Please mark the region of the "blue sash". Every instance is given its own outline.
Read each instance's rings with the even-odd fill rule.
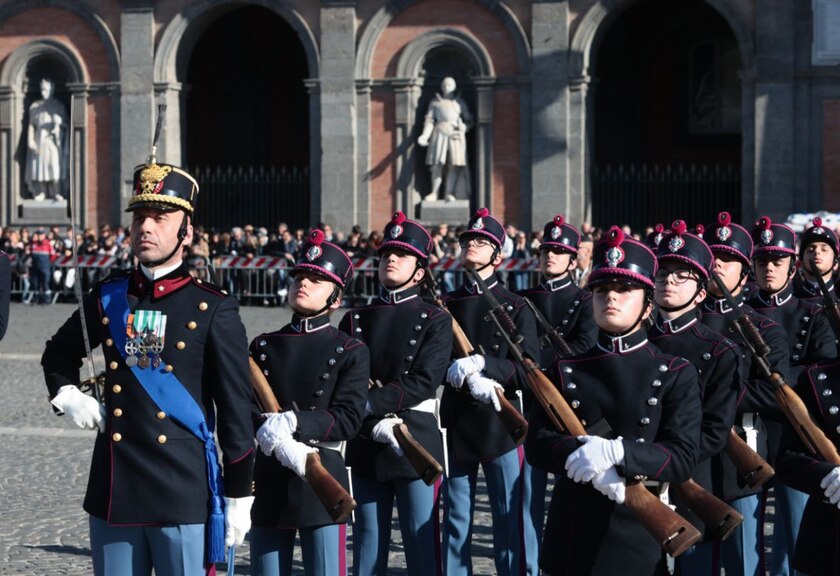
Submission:
[[[135,377],[157,406],[175,421],[190,431],[204,443],[208,482],[211,496],[210,509],[207,530],[207,561],[211,563],[224,561],[224,515],[222,478],[217,456],[213,433],[213,425],[208,426],[201,408],[174,374],[165,370],[163,365],[156,369],[151,367],[144,369],[135,366],[130,368]],[[125,358],[126,329],[129,312],[129,306],[127,298],[128,277],[101,285],[101,300],[105,314],[110,319],[109,328],[116,350]]]

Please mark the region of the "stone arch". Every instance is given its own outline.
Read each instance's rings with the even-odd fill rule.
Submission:
[[[51,57],[60,63],[70,74],[69,83],[89,84],[89,76],[80,55],[71,48],[60,42],[47,38],[28,42],[14,51],[10,56],[0,72],[0,85],[22,90],[23,80],[27,66],[33,59],[44,56]]]
[[[492,61],[488,52],[478,39],[460,30],[447,28],[430,31],[421,35],[410,42],[401,53],[397,65],[397,76],[401,78],[417,78],[420,73],[425,56],[434,49],[445,46],[456,48],[470,58],[477,66],[480,77],[491,77],[495,75]]]

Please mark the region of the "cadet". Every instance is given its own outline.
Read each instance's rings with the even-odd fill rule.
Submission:
[[[834,336],[819,303],[812,300],[803,301],[794,296],[792,280],[795,274],[796,236],[792,229],[782,224],[773,223],[768,216],[762,216],[751,232],[755,248],[753,255],[753,270],[758,289],[749,302],[755,310],[778,323],[786,331],[790,355],[791,381],[795,382],[798,374],[806,365],[836,357],[837,349]],[[807,495],[791,488],[781,482],[774,481],[775,503],[771,574],[793,574],[794,570],[790,564]],[[777,454],[784,418],[781,413],[766,417],[771,457]],[[808,250],[817,248],[816,243],[810,243]]]
[[[408,574],[426,576],[440,573],[440,527],[438,514],[440,479],[428,487],[403,454],[393,434],[394,424],[405,423],[416,440],[427,449],[438,462],[444,462],[443,445],[436,414],[436,392],[445,375],[452,346],[451,318],[446,312],[422,299],[421,288],[427,278],[431,237],[423,226],[398,211],[384,229],[384,240],[378,249],[379,259],[380,298],[367,307],[348,312],[342,320],[341,329],[368,344],[371,355],[371,380],[379,385],[369,390],[366,416],[360,436],[348,445],[348,459],[353,475],[354,494],[358,503],[354,524],[354,575],[387,575],[393,505],[396,499]]]
[[[595,344],[597,328],[592,318],[591,293],[587,290],[578,287],[573,281],[571,271],[574,267],[581,235],[577,229],[567,223],[562,215],[557,215],[545,225],[539,253],[540,268],[544,281],[537,287],[519,292],[521,296],[528,298],[568,345],[577,354],[587,351]],[[537,544],[541,543],[545,513],[545,495],[547,487],[547,471],[532,467],[525,461],[525,500],[530,512],[530,518],[537,536]],[[536,328],[541,339],[541,353],[539,364],[545,370],[554,364],[555,351],[546,338],[542,325]],[[530,410],[531,394],[526,394],[526,411]],[[538,557],[538,549],[528,556]]]
[[[141,264],[135,271],[116,271],[95,285],[82,304],[91,348],[102,344],[106,365],[103,406],[77,388],[80,363],[86,352],[78,310],[47,343],[42,362],[52,404],[80,427],[97,431],[84,508],[89,513],[94,574],[172,574],[204,575],[206,563],[223,560],[225,544],[241,543],[250,525],[253,455],[252,394],[248,381],[247,342],[236,301],[216,287],[192,278],[182,258],[183,245],[189,245],[193,236],[192,218],[198,187],[193,177],[175,166],[155,163],[154,158],[134,170],[134,193],[126,210],[133,213],[130,232],[133,251]],[[214,423],[219,422],[218,439],[223,453],[224,485],[228,530],[222,535],[223,509],[221,475],[214,439]]]
[[[800,238],[799,255],[799,274],[795,280],[794,293],[798,298],[805,300],[813,299],[821,302],[821,296],[820,289],[813,271],[815,265],[831,293],[834,294],[834,275],[838,267],[838,247],[836,235],[827,227],[823,227],[821,218],[813,218],[812,226],[805,229]]]
[[[702,394],[702,423],[697,463],[691,478],[705,489],[719,497],[723,496],[720,480],[713,471],[712,458],[724,449],[734,420],[740,384],[739,364],[741,352],[731,340],[713,331],[699,321],[699,310],[707,295],[707,285],[714,260],[711,250],[701,238],[688,232],[685,221],[676,220],[668,233],[664,234],[657,251],[659,267],[655,277],[654,295],[659,315],[649,331],[650,342],[664,352],[685,358],[697,368]],[[709,575],[714,573],[714,545],[707,532],[707,538],[678,558],[681,575]],[[703,523],[675,496],[678,512],[703,530]]]
[[[9,311],[11,284],[11,264],[8,255],[4,252],[0,251],[0,342],[3,338],[7,330],[9,318]]]
[[[787,378],[789,366],[787,340],[782,327],[743,302],[742,290],[749,273],[753,248],[752,236],[741,226],[731,222],[731,215],[722,211],[714,224],[706,226],[703,237],[715,256],[714,272],[731,293],[742,312],[751,319],[771,349],[768,357],[772,369]],[[743,339],[729,327],[737,316],[716,284],[712,282],[708,285],[709,295],[703,306],[702,322],[717,332],[731,337],[742,350],[742,384],[735,422],[736,431],[745,439],[749,446],[766,459],[770,458],[765,418],[778,418],[780,411],[775,399],[772,385],[757,377],[758,371],[747,354]],[[750,575],[763,573],[763,507],[760,501],[760,488],[751,488],[740,479],[729,457],[721,456],[713,460],[713,466],[721,470],[723,495],[730,505],[744,515],[744,522],[730,537],[721,544],[722,562],[727,575]]]
[[[555,429],[540,407],[531,411],[526,450],[531,464],[555,473],[556,481],[548,515],[540,561],[542,572],[554,576],[569,574],[654,574],[661,569],[661,546],[623,504],[627,480],[647,480],[658,493],[662,482],[686,481],[694,468],[700,435],[701,407],[697,373],[686,360],[665,354],[649,343],[644,323],[653,310],[653,289],[657,265],[654,255],[643,243],[627,238],[615,225],[595,247],[588,287],[592,290],[594,319],[599,328],[596,347],[576,358],[557,360],[551,377],[583,423],[589,427],[605,419],[612,427],[613,440],[592,435],[574,438]]]
[[[782,449],[776,467],[777,477],[786,484],[809,495],[802,519],[792,564],[800,576],[836,576],[840,571],[840,508],[840,466],[828,463],[819,455],[812,455],[805,447],[791,425],[786,422],[782,443]],[[840,362],[832,361],[808,367],[800,376],[796,389],[816,424],[836,447],[840,442]]]
[[[293,280],[289,293],[289,304],[293,314],[291,322],[275,332],[260,335],[251,342],[250,353],[266,377],[283,412],[269,416],[256,433],[262,453],[257,455],[255,471],[255,500],[252,512],[251,567],[255,575],[291,575],[296,532],[300,532],[304,569],[307,574],[331,576],[346,574],[346,524],[335,524],[304,477],[308,453],[318,451],[325,469],[346,488],[350,485],[342,451],[344,442],[356,436],[364,416],[369,374],[369,353],[364,344],[331,326],[330,315],[340,306],[343,292],[353,277],[353,266],[347,255],[336,245],[325,241],[323,232],[317,229],[312,231],[292,272]]]
[[[525,557],[522,542],[529,542],[524,549],[536,549],[536,534],[527,532],[531,524],[523,523],[522,470],[524,457],[522,449],[516,445],[496,414],[499,408],[496,390],[501,388],[507,397],[516,399],[516,392],[522,388],[524,379],[508,356],[507,345],[490,323],[489,307],[475,283],[467,280],[463,286],[443,300],[451,313],[463,329],[475,350],[485,352],[453,361],[447,372],[448,386],[444,387],[441,408],[442,425],[448,430],[449,469],[444,491],[444,572],[449,575],[472,574],[471,543],[478,465],[482,466],[487,484],[489,503],[493,519],[494,560],[497,574],[505,576],[524,573],[536,574],[537,559]],[[501,249],[506,234],[502,225],[483,207],[472,217],[459,237],[461,266],[477,270],[501,304],[505,305],[525,340],[523,344],[529,357],[539,358],[534,319],[523,300],[502,286],[495,276],[495,268],[502,262]]]

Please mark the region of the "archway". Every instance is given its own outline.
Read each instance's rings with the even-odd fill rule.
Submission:
[[[185,162],[194,172],[201,185],[201,200],[198,204],[197,222],[222,229],[247,223],[274,228],[281,220],[293,226],[304,226],[309,222],[310,200],[309,186],[310,142],[310,97],[304,84],[309,72],[306,53],[295,31],[281,15],[265,7],[252,5],[226,12],[206,26],[192,48],[186,71],[186,80],[189,87],[184,106],[186,137]]]
[[[636,231],[657,222],[668,223],[679,216],[692,224],[709,222],[718,210],[729,210],[736,219],[740,217],[742,100],[739,73],[742,66],[742,55],[734,31],[719,13],[702,0],[686,0],[678,5],[667,0],[642,0],[617,13],[600,30],[597,52],[591,56],[592,67],[591,116],[592,151],[591,180],[593,221],[599,225],[628,224]]]

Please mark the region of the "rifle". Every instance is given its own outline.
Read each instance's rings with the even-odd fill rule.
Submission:
[[[743,515],[695,482],[693,478],[681,483],[671,483],[670,488],[700,519],[709,530],[710,536],[717,540],[725,540],[743,521]],[[573,355],[571,348],[561,335],[530,300],[526,297],[524,299],[544,331],[543,337],[548,340],[558,357],[567,358]],[[609,431],[610,427],[606,422],[602,422],[598,435]],[[738,438],[751,453],[755,454],[742,440]],[[594,433],[590,428],[589,433]]]
[[[403,451],[405,456],[409,461],[415,470],[427,485],[431,486],[443,474],[443,467],[413,436],[404,422],[393,426],[393,432],[396,439]],[[370,380],[369,389],[381,387],[381,383]]]
[[[486,288],[482,279],[474,272],[470,275],[482,289],[482,293],[490,305],[490,317],[506,341],[512,354],[524,370],[526,379],[531,390],[552,423],[560,431],[565,431],[574,436],[586,435],[589,433],[557,388],[542,372],[534,360],[524,355],[521,345],[522,339],[512,319],[504,308]],[[667,554],[675,558],[689,548],[701,538],[701,533],[690,523],[684,519],[639,482],[627,482],[625,500],[625,504]]]
[[[827,286],[813,258],[810,263],[810,272],[816,279],[823,301],[823,307],[826,311],[831,327],[836,339],[840,341],[840,303],[836,300]]]
[[[771,350],[749,317],[739,308],[732,295],[716,273],[712,272],[711,276],[721,293],[735,313],[735,318],[730,325],[738,333],[758,369],[760,377],[773,386],[776,400],[786,417],[803,442],[806,448],[813,455],[820,455],[826,462],[835,466],[840,465],[840,456],[836,447],[823,431],[811,418],[806,407],[799,396],[791,388],[783,375],[773,370],[767,357]]]
[[[356,502],[340,483],[335,479],[323,465],[317,452],[307,454],[304,478],[310,485],[334,523],[344,523],[356,507]],[[269,384],[258,365],[253,358],[249,358],[251,384],[256,394],[258,403],[262,411],[266,413],[276,413],[282,410]]]
[[[501,390],[495,389],[500,403],[501,411],[497,413],[503,424],[516,445],[522,444],[527,434],[528,422],[524,417],[509,401]],[[460,358],[467,357],[476,353],[463,329],[448,309],[438,293],[434,291],[435,297],[434,301],[437,306],[450,315],[452,321],[453,339],[453,345],[456,355]]]

